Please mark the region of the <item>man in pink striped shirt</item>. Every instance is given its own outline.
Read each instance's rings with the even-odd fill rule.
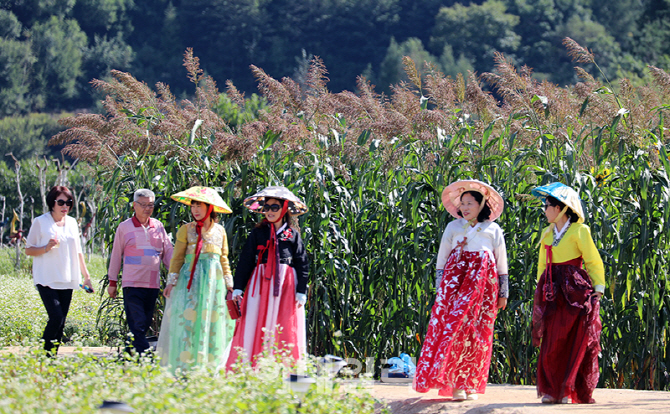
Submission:
[[[124,221],[118,226],[113,245],[108,273],[109,285],[107,289],[109,295],[114,299],[117,295],[118,274],[123,266],[122,283],[126,319],[133,337],[133,347],[140,354],[151,348],[146,338],[146,334],[151,324],[157,298],[160,291],[160,268],[161,262],[168,268],[172,256],[173,246],[161,222],[151,217],[154,207],[155,194],[150,190],[142,189],[135,191],[133,206],[135,213],[133,217]],[[130,352],[130,346],[125,350]]]

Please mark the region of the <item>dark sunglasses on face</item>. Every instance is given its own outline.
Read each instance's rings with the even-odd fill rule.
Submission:
[[[268,211],[277,212],[281,209],[281,205],[279,204],[265,204],[263,207],[262,211],[265,212],[270,212]]]
[[[73,201],[74,200],[70,199],[66,201],[65,201],[61,199],[57,200],[56,201],[57,205],[60,206],[66,205],[69,207],[71,207],[73,205]]]

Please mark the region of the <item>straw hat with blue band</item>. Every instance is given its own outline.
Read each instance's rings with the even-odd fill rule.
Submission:
[[[535,188],[531,192],[532,195],[545,202],[547,197],[551,196],[566,205],[562,210],[542,233],[540,236],[540,244],[546,235],[552,234],[557,222],[563,217],[569,207],[578,217],[578,223],[584,223],[585,217],[579,196],[575,190],[568,186],[559,182],[555,182],[544,186]]]
[[[482,209],[487,201],[491,212],[489,219],[492,222],[501,216],[504,206],[504,201],[501,195],[491,186],[478,180],[461,180],[450,184],[443,190],[441,199],[444,206],[451,215],[456,218],[462,218],[458,213],[461,203],[461,195],[467,191],[474,191],[483,195],[482,203],[479,208]]]
[[[555,182],[544,186],[538,187],[532,190],[531,194],[545,203],[547,196],[551,196],[564,204],[572,210],[579,218],[577,223],[582,223],[585,221],[585,217],[579,195],[575,190],[568,186],[559,182]]]
[[[288,210],[292,216],[298,216],[307,212],[308,210],[307,206],[289,190],[285,187],[281,186],[269,186],[257,193],[245,199],[243,204],[250,210],[257,213],[261,213],[266,200],[271,199],[285,200],[288,201]]]
[[[219,194],[213,188],[199,186],[195,186],[183,191],[172,195],[171,198],[176,201],[190,206],[192,201],[199,201],[213,206],[213,211],[219,213],[229,214],[233,212],[228,205],[223,200]]]

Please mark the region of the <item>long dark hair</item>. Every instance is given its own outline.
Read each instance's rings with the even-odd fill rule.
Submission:
[[[547,196],[546,199],[546,203],[550,205],[551,206],[555,206],[559,207],[559,210],[563,210],[563,209],[566,205],[557,199],[551,196]],[[565,215],[569,217],[571,223],[577,223],[579,219],[579,217],[569,206],[566,211]]]
[[[491,210],[487,202],[479,213],[477,217],[477,222],[483,222],[490,219],[491,214]],[[468,194],[475,198],[476,201],[480,206],[483,199],[483,195],[476,191],[466,191],[461,194],[460,199],[462,200],[463,195]],[[463,217],[463,216],[459,208],[458,213],[459,217]]]

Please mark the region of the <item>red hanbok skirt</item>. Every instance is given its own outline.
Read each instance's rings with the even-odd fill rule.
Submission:
[[[484,393],[488,377],[491,358],[494,322],[497,314],[497,303],[499,287],[496,266],[489,254],[485,251],[463,252],[458,249],[451,253],[445,266],[442,282],[438,288],[426,336],[416,370],[413,386],[417,392],[426,392],[430,389],[439,389],[439,395],[451,397],[454,389],[461,389],[469,393]]]
[[[242,316],[237,319],[229,357],[227,363],[227,369],[231,369],[233,365],[240,359],[244,362],[251,362],[252,366],[256,367],[257,357],[263,354],[272,355],[277,351],[291,360],[286,363],[291,364],[305,357],[306,353],[306,337],[305,306],[298,306],[296,299],[296,290],[297,278],[293,268],[285,264],[280,264],[275,277],[280,277],[280,289],[278,297],[273,295],[273,281],[265,277],[266,264],[261,264],[255,268],[245,292],[241,306]]]
[[[600,304],[598,300],[589,298],[594,291],[589,277],[585,271],[571,261],[567,264],[552,264],[553,300],[546,300],[545,293],[546,271],[541,277],[536,288],[533,312],[533,344],[540,347],[537,383],[538,396],[548,395],[559,401],[565,397],[571,398],[573,403],[595,403],[592,394],[598,382],[599,375],[598,356],[600,349],[600,336],[602,328],[599,314]]]

